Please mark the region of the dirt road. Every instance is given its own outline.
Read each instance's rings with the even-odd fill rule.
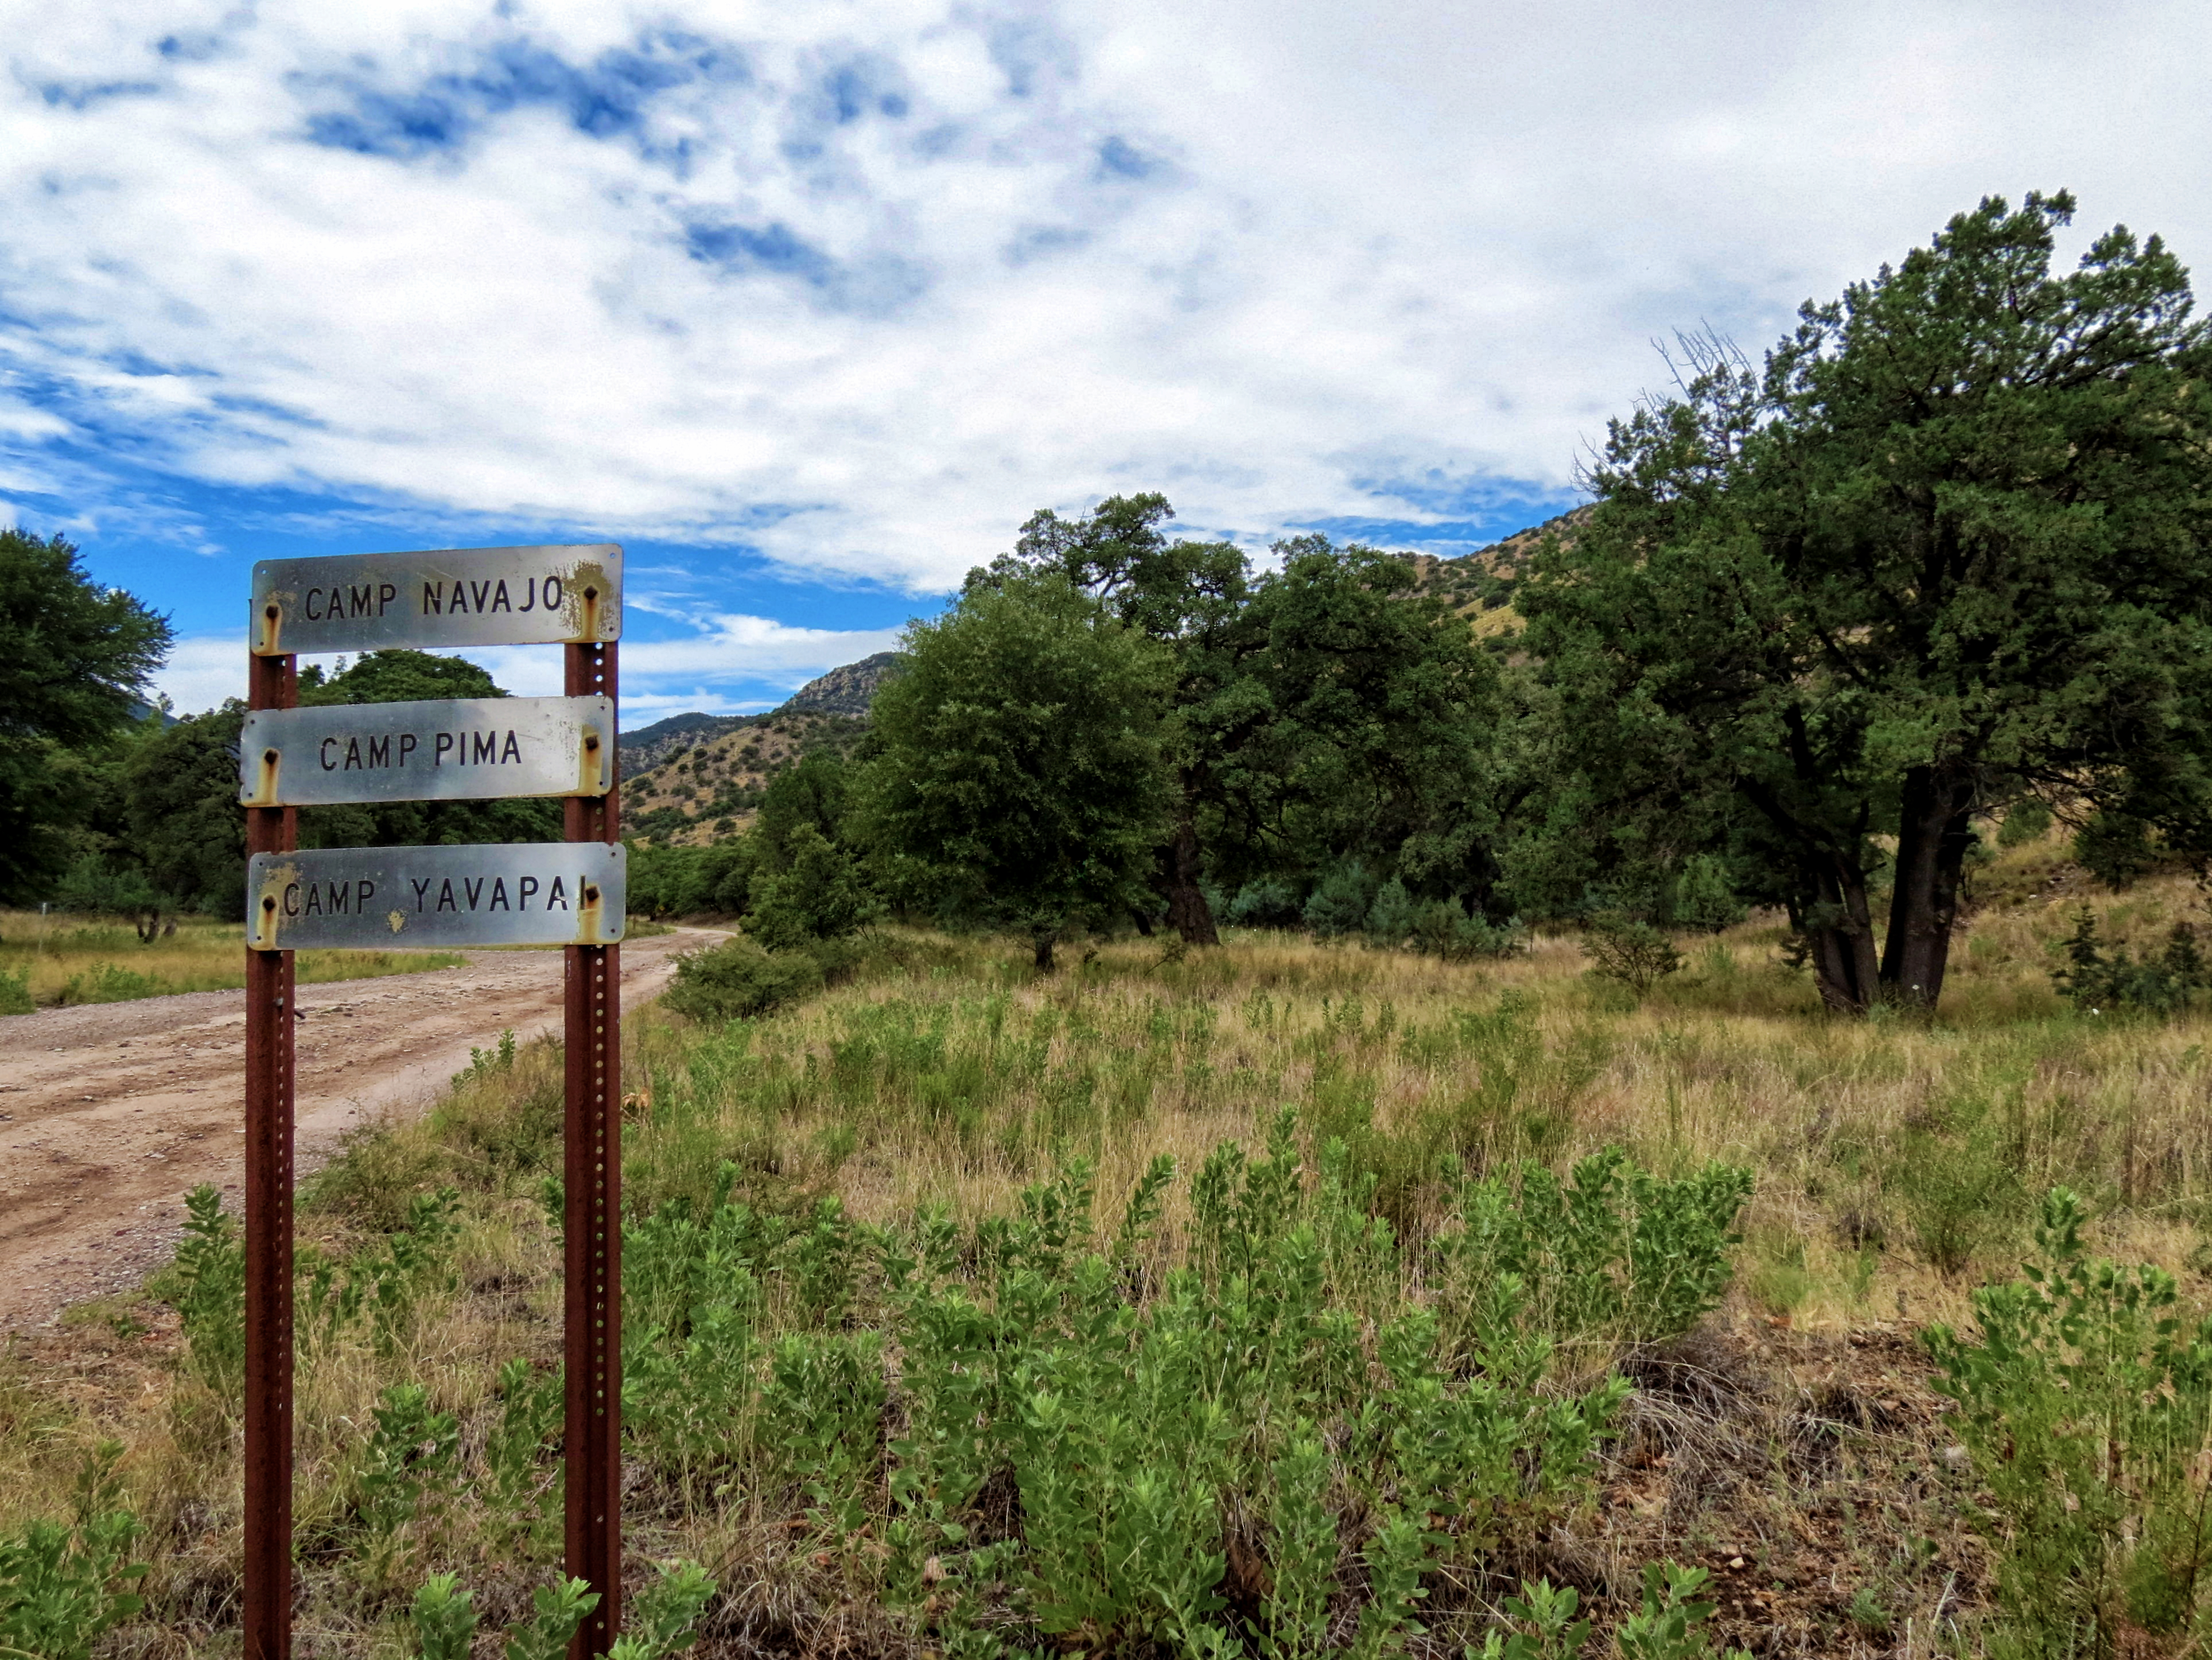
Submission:
[[[242,1181],[244,1008],[241,991],[193,994],[0,1018],[0,1329],[48,1322],[65,1304],[135,1285],[167,1262],[181,1227],[183,1195],[202,1181],[217,1183],[235,1209]],[[303,987],[298,995],[296,1122],[301,1171],[315,1168],[349,1128],[383,1112],[423,1104],[506,1028],[523,1040],[560,1028],[562,957],[557,951],[481,952],[463,968]],[[657,992],[672,974],[672,958],[720,936],[685,929],[625,943],[622,955],[626,1005]]]

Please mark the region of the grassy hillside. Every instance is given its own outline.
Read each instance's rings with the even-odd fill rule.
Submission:
[[[849,753],[866,726],[856,717],[809,711],[749,718],[745,723],[700,741],[675,747],[658,763],[623,781],[623,833],[672,845],[697,845],[732,834],[749,824],[769,780],[803,756],[821,748]]]
[[[1528,1579],[1573,1586],[1604,1633],[1638,1614],[1644,1565],[1666,1559],[1709,1571],[1717,1629],[1759,1653],[1981,1652],[1999,1558],[1967,1523],[1988,1502],[1915,1337],[2021,1257],[2043,1191],[2064,1182],[2088,1197],[2100,1249],[2165,1266],[2190,1307],[2207,1301],[2212,1157],[2204,1014],[2148,1025],[2073,1012],[2045,974],[2080,896],[2048,897],[2047,846],[2008,851],[1983,882],[2014,902],[1975,916],[1938,1021],[1828,1019],[1766,926],[1684,942],[1690,966],[1640,1000],[1589,976],[1571,939],[1481,966],[1255,934],[1200,954],[1124,941],[1041,980],[1018,944],[890,934],[851,981],[781,1014],[720,1025],[641,1010],[626,1029],[629,1522],[635,1566],[684,1554],[716,1578],[702,1653],[1188,1648],[1218,1631],[1242,1652],[1480,1651],[1486,1631],[1533,1628],[1506,1604]],[[319,1654],[401,1654],[407,1601],[429,1572],[453,1569],[503,1619],[555,1570],[559,1529],[550,1403],[561,1298],[545,1183],[558,1166],[559,1056],[544,1046],[482,1060],[428,1119],[365,1134],[307,1195],[299,1511],[304,1627]],[[0,1527],[51,1513],[96,1441],[122,1443],[116,1478],[145,1524],[148,1610],[111,1639],[115,1653],[183,1654],[222,1642],[238,1588],[234,1330],[182,1274],[15,1343],[0,1396]],[[2112,931],[2144,942],[2200,900],[2170,879],[2101,903]]]
[[[1486,637],[1511,625],[1510,608],[1514,593],[1531,557],[1547,536],[1556,536],[1565,544],[1571,544],[1594,509],[1585,505],[1512,534],[1494,544],[1449,559],[1425,555],[1412,555],[1422,593],[1444,595],[1473,625],[1478,635]]]

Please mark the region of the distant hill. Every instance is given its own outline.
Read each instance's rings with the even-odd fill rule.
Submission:
[[[730,833],[749,821],[769,779],[807,753],[825,749],[848,753],[865,730],[867,708],[876,689],[902,660],[898,653],[882,653],[831,671],[808,683],[774,711],[750,715],[678,714],[623,736],[620,741],[623,833],[673,843],[699,842]]]
[[[1595,510],[1587,503],[1468,554],[1444,558],[1422,554],[1410,555],[1421,591],[1444,594],[1465,615],[1507,608],[1529,559],[1547,534],[1556,534],[1564,544],[1571,544]]]
[[[623,832],[670,845],[703,842],[740,829],[752,818],[769,781],[806,755],[825,750],[848,755],[867,728],[864,719],[805,709],[741,717],[721,717],[668,740],[657,763],[632,772],[625,758],[621,812]]]
[[[804,686],[775,711],[780,714],[810,711],[865,718],[875,691],[884,679],[904,661],[903,653],[883,652],[830,671]]]
[[[622,735],[618,743],[621,768],[624,779],[635,779],[688,748],[708,744],[727,734],[763,726],[787,714],[814,714],[864,719],[877,686],[903,660],[901,654],[886,651],[832,670],[806,684],[773,712],[748,715],[714,715],[696,712],[677,714]]]
[[[657,764],[676,749],[711,739],[758,721],[759,716],[719,716],[694,712],[677,714],[620,736],[618,748],[622,773],[627,779]]]
[[[1413,553],[1400,555],[1415,569],[1417,593],[1442,595],[1469,623],[1474,635],[1503,650],[1510,636],[1518,633],[1522,620],[1511,604],[1529,560],[1547,535],[1557,535],[1563,544],[1571,544],[1595,510],[1587,503],[1465,555],[1446,557]]]

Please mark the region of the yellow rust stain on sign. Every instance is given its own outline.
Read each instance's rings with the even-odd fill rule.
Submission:
[[[279,900],[288,886],[301,880],[299,866],[292,862],[269,866],[248,924],[248,945],[257,949],[272,950],[276,948],[283,914]]]
[[[567,578],[569,593],[573,594],[577,623],[567,637],[574,643],[593,643],[598,641],[602,613],[611,601],[614,586],[604,565],[597,561],[580,561]]]
[[[273,806],[278,805],[281,800],[278,788],[282,752],[271,746],[263,750],[258,758],[251,792],[243,797],[242,805],[252,806]]]

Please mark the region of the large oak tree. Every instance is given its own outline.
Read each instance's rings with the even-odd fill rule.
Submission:
[[[1933,1006],[1944,979],[1963,864],[1978,820],[2027,794],[2124,813],[2159,827],[2173,846],[2203,850],[2212,798],[2212,356],[2182,266],[2161,242],[2116,229],[2095,240],[2073,271],[2053,273],[2054,240],[2075,206],[2064,195],[1984,202],[1896,265],[1801,313],[1800,325],[1756,369],[1708,341],[1680,395],[1616,422],[1590,480],[1597,509],[1577,540],[1545,551],[1517,598],[1554,711],[1562,800],[1615,843],[1725,844],[1753,885],[1790,909],[1832,1008],[1859,1012],[1882,1000]],[[1886,862],[1893,892],[1884,928],[1874,903]]]
[[[863,780],[859,814],[866,838],[889,863],[890,886],[910,903],[996,921],[1030,935],[1039,970],[1053,968],[1054,944],[1074,927],[1120,915],[1140,897],[1169,814],[1168,728],[1174,664],[1166,650],[1058,574],[1043,572],[973,587],[941,617],[909,625],[907,666],[878,690],[872,709],[873,752]]]
[[[126,593],[99,585],[82,567],[76,547],[59,536],[44,538],[13,527],[0,532],[0,901],[36,898],[66,863],[72,848],[67,831],[83,819],[88,806],[81,767],[70,765],[70,752],[101,750],[123,733],[143,707],[146,682],[166,653],[172,635],[168,621]]]

